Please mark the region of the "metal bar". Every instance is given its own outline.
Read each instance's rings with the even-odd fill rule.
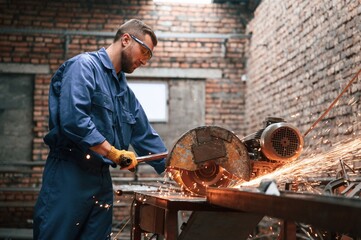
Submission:
[[[164,229],[164,235],[165,239],[170,240],[176,240],[178,237],[178,221],[177,216],[178,210],[176,209],[169,209],[165,210]]]
[[[180,193],[169,193],[147,192],[135,192],[135,198],[138,202],[142,202],[151,205],[164,209],[173,209],[192,210],[190,211],[199,210],[209,210],[214,208],[207,203],[205,197],[199,197],[185,196]]]
[[[361,72],[361,70],[360,68],[354,77],[353,77],[342,91],[336,98],[325,111],[311,126],[304,134],[304,136],[305,138],[307,134],[325,117],[333,107],[339,100],[341,97],[347,90],[352,84],[357,78],[358,80],[358,76]]]
[[[159,160],[164,158],[168,156],[168,152],[162,152],[164,153],[152,154],[139,157],[137,157],[137,159],[138,163],[151,161],[155,160]]]
[[[140,227],[140,206],[139,202],[135,201],[134,203],[133,201],[134,207],[134,212],[132,224],[131,238],[132,240],[136,240],[141,239],[141,235],[142,231]]]
[[[361,199],[332,196],[328,196],[311,194],[305,194],[286,192],[281,192],[281,196],[275,196],[258,193],[241,191],[237,189],[227,188],[209,188],[207,191],[207,201],[215,205],[241,211],[263,214],[267,216],[279,218],[285,220],[306,223],[325,230],[331,230],[336,232],[356,234],[361,237]]]
[[[102,31],[90,31],[68,30],[62,30],[46,29],[24,28],[0,28],[0,33],[3,34],[47,34],[62,35],[85,36],[111,37],[112,38],[114,37],[116,32]],[[237,33],[239,34],[224,34],[202,33],[182,33],[166,32],[154,31],[159,39],[170,38],[196,39],[227,39],[231,38],[240,39],[247,39],[252,36],[248,34]]]
[[[33,34],[42,34],[47,35],[45,34],[56,35],[62,35],[66,36],[67,35],[88,36],[94,36],[109,37],[113,37],[115,36],[115,32],[111,32],[93,31],[86,31],[70,30],[66,30],[56,29],[58,30],[50,29],[45,29],[25,28],[0,28],[0,33],[3,34],[26,34],[24,35]]]
[[[286,221],[282,221],[281,224],[282,224],[281,226],[280,239],[292,240],[296,240],[296,225],[295,223],[291,221],[292,222]]]

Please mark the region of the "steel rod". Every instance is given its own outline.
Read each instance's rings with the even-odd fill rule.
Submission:
[[[137,157],[138,164],[139,163],[146,162],[150,161],[159,160],[164,158],[168,156],[168,152],[162,152],[162,153],[146,155],[145,156]]]
[[[355,76],[354,76],[343,90],[331,104],[326,110],[311,126],[304,134],[304,137],[323,119],[333,107],[341,97],[347,90],[351,85],[357,78],[360,73],[361,73],[361,69],[360,69]]]

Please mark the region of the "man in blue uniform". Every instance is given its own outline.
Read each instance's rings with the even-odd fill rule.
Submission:
[[[113,42],[107,49],[103,48],[96,52],[84,53],[74,57],[62,64],[52,78],[49,95],[49,132],[44,139],[50,150],[43,174],[43,184],[35,207],[34,224],[34,239],[58,240],[85,239],[110,239],[112,223],[112,214],[113,192],[109,166],[115,167],[123,158],[131,159],[131,164],[123,169],[131,170],[138,164],[134,153],[128,150],[130,144],[139,156],[157,153],[166,152],[166,148],[161,138],[152,128],[142,107],[128,85],[124,73],[131,73],[141,65],[145,65],[152,56],[152,50],[157,44],[157,39],[152,29],[141,21],[133,19],[123,24],[117,32]],[[160,175],[165,169],[165,159],[148,162]]]

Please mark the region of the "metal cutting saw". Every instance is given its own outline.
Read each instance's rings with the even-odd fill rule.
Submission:
[[[205,195],[207,187],[229,187],[233,183],[241,181],[248,181],[253,178],[272,171],[288,162],[292,161],[300,156],[303,146],[303,138],[298,129],[280,118],[267,118],[265,121],[265,127],[253,134],[241,139],[232,132],[224,128],[216,126],[203,126],[192,129],[181,136],[167,156],[167,160],[166,164],[171,176],[181,187],[185,191],[198,195]]]

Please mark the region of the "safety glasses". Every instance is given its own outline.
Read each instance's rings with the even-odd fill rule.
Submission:
[[[144,56],[148,59],[146,60],[150,60],[151,59],[153,54],[150,48],[142,41],[133,35],[131,34],[129,34],[131,37],[133,39],[139,44],[147,51],[143,52]]]

